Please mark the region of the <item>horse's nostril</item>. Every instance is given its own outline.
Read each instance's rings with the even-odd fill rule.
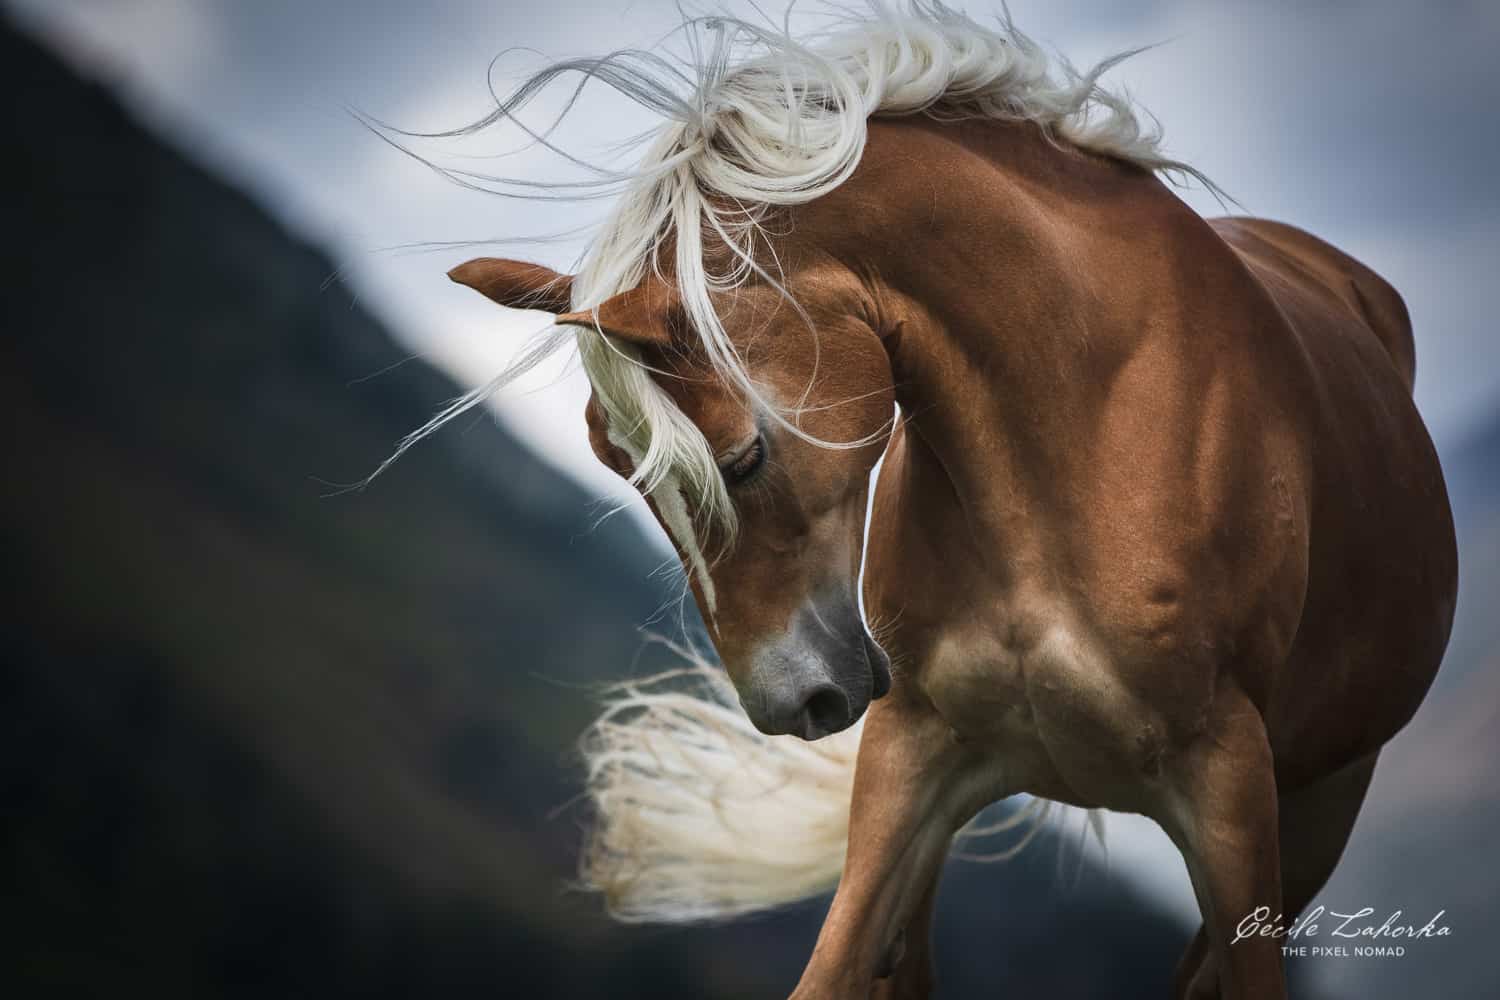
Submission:
[[[824,685],[815,689],[808,697],[803,706],[803,713],[806,724],[804,738],[813,739],[844,729],[849,723],[849,700],[842,690],[832,685]]]

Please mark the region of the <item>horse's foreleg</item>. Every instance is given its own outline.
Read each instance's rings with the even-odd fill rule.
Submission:
[[[808,965],[793,995],[794,1000],[821,998],[869,998],[887,954],[934,883],[954,832],[986,802],[988,776],[953,738],[947,724],[929,708],[916,705],[895,691],[870,708],[857,760],[850,818],[848,851],[843,875]]]
[[[1255,935],[1236,938],[1243,921],[1264,906],[1268,922],[1278,919],[1282,911],[1277,792],[1270,747],[1261,717],[1247,698],[1235,691],[1222,697],[1202,735],[1167,767],[1170,791],[1162,823],[1183,852],[1204,919],[1208,951],[1186,995],[1217,995],[1227,1000],[1285,1000],[1286,993],[1279,938]],[[1203,980],[1217,973],[1217,984]]]
[[[1173,1000],[1210,1000],[1217,996],[1217,967],[1210,960],[1210,950],[1206,925],[1200,925],[1199,929],[1181,958],[1174,972],[1172,991]]]
[[[934,993],[935,977],[932,953],[932,925],[935,913],[940,876],[935,876],[900,935],[900,947],[886,957],[892,966],[888,975],[877,980],[872,995],[872,1000],[926,1000]]]
[[[1299,916],[1325,884],[1341,856],[1363,802],[1378,758],[1377,751],[1301,788],[1281,791],[1278,804],[1279,834],[1284,912],[1282,922],[1288,925]],[[1201,930],[1178,969],[1174,997],[1190,1000],[1214,1000],[1218,995],[1217,967],[1207,949],[1206,933]]]

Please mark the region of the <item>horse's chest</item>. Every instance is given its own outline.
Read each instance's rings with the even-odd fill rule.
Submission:
[[[980,629],[956,630],[947,631],[936,641],[920,667],[921,686],[939,712],[962,739],[984,739],[1004,735],[1019,737],[1034,735],[1034,714],[1027,688],[1025,649],[1001,632]]]
[[[1057,617],[1000,627],[951,629],[933,643],[918,673],[921,687],[958,739],[992,751],[1002,761],[1016,790],[1119,808],[1132,808],[1143,783],[1154,780],[1165,748],[1166,726],[1157,711],[1130,692],[1112,668],[1107,650]]]

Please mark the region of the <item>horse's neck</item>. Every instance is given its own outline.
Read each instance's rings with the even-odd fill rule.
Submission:
[[[967,541],[986,551],[1003,551],[1009,565],[1025,564],[1029,546],[1040,561],[1047,543],[1044,512],[1067,504],[1065,465],[1086,461],[1084,428],[1115,370],[1132,354],[1147,326],[1160,326],[1160,304],[1147,297],[1173,281],[1175,232],[1203,223],[1155,180],[1138,170],[1053,146],[1028,126],[917,126],[873,128],[866,160],[841,195],[846,253],[865,255],[859,269],[878,276],[877,298],[884,326],[901,329],[891,356],[899,400],[908,421],[902,479],[890,482],[934,517],[961,516]]]

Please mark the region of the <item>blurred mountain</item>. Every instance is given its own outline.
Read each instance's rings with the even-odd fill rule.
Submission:
[[[649,577],[660,560],[626,518],[591,529],[591,500],[484,416],[423,444],[366,491],[331,495],[325,483],[358,481],[458,388],[398,348],[377,321],[326,282],[334,266],[243,198],[140,129],[110,96],[0,24],[0,49],[11,196],[6,214],[0,408],[9,444],[0,507],[3,691],[0,707],[1,978],[11,996],[380,997],[770,997],[787,993],[812,946],[822,906],[711,929],[628,928],[608,922],[595,899],[569,889],[582,817],[564,807],[579,787],[572,743],[595,711],[589,685],[653,666],[635,629],[669,598],[670,585]],[[1059,871],[1060,839],[1052,834],[1009,866],[953,865],[938,920],[945,996],[1160,997],[1187,934],[1088,859]]]

